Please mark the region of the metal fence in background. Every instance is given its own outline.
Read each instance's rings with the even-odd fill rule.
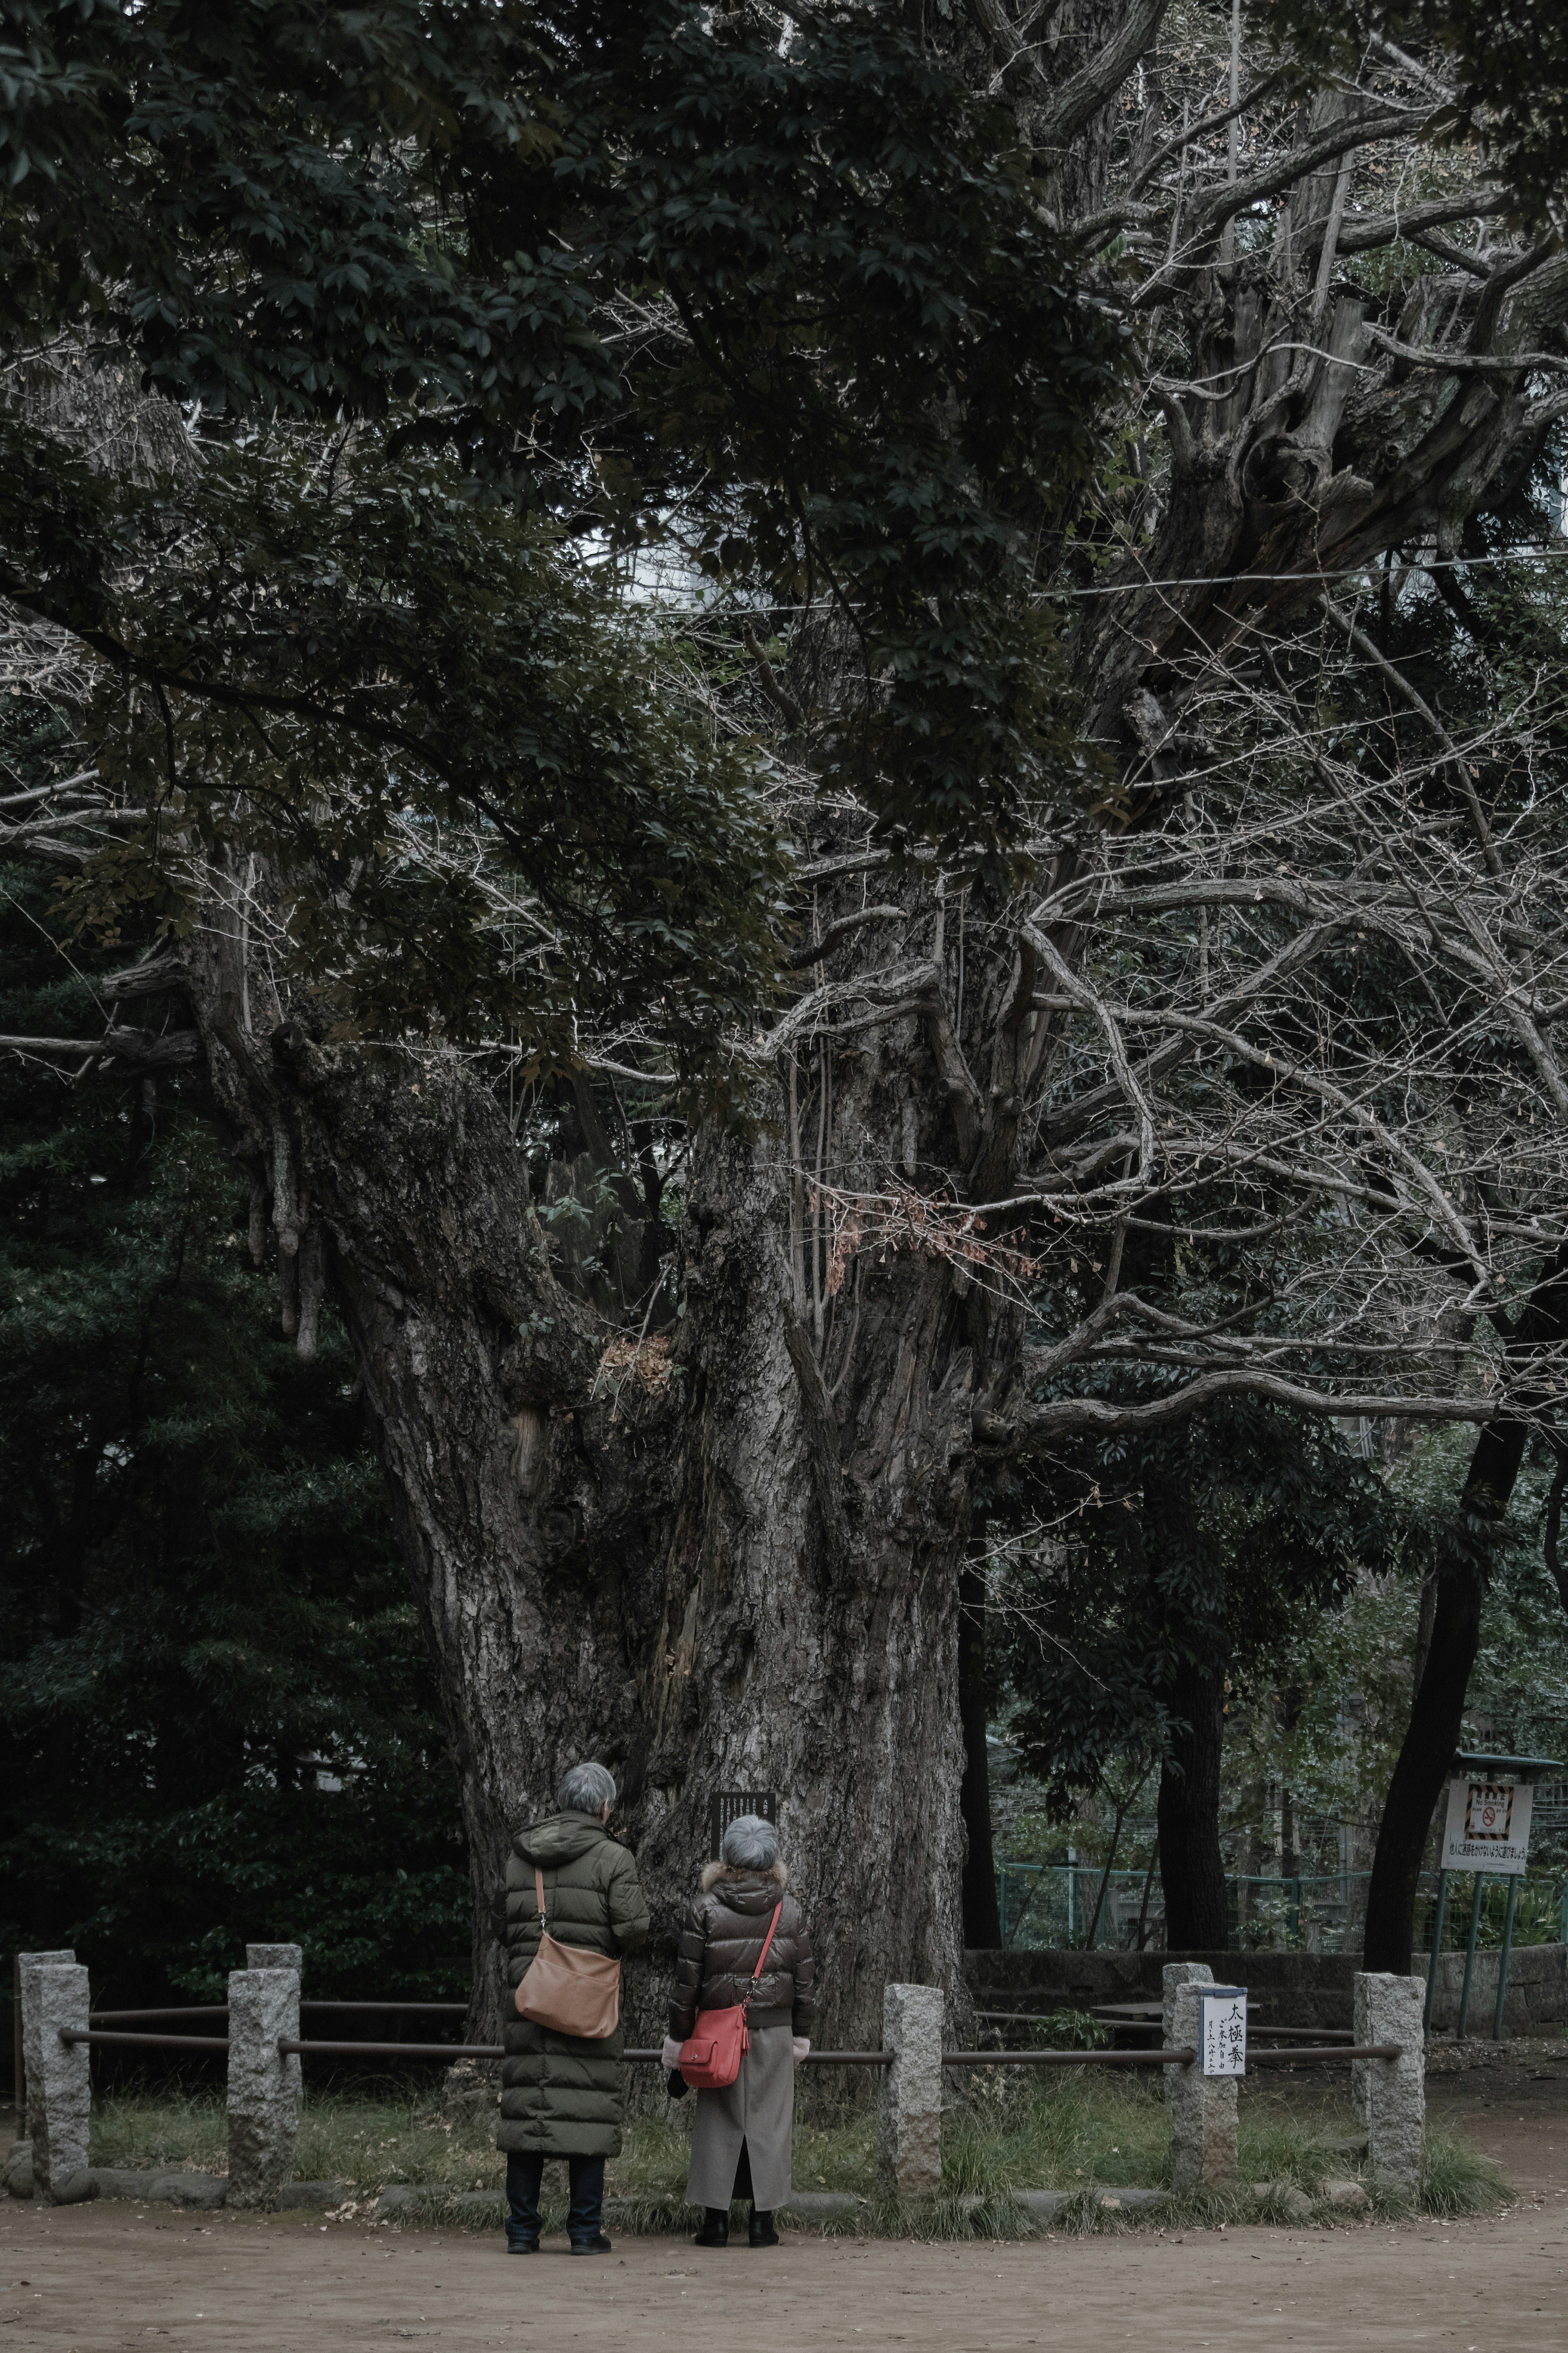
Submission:
[[[1042,1864],[1008,1862],[996,1869],[1002,1947],[1014,1949],[1089,1949],[1108,1950],[1160,1949],[1166,1945],[1163,1893],[1157,1871],[1151,1881],[1146,1870],[1112,1871],[1101,1902],[1102,1867],[1077,1862]],[[1227,1878],[1231,1949],[1335,1952],[1360,1949],[1370,1872],[1293,1875],[1233,1875]],[[1515,1944],[1568,1938],[1568,1875],[1553,1873],[1529,1878],[1521,1893]],[[1451,1886],[1443,1935],[1443,1949],[1460,1948],[1468,1939],[1470,1892]],[[1427,1950],[1436,1899],[1437,1873],[1422,1873],[1415,1922],[1415,1946]],[[1478,1941],[1483,1950],[1501,1942],[1502,1896],[1483,1892]]]

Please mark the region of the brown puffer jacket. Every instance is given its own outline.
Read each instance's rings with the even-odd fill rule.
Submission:
[[[678,2042],[689,2037],[699,2010],[733,2007],[744,2000],[774,1905],[782,1901],[780,1918],[748,2016],[754,2026],[789,2025],[795,2036],[810,2036],[816,2013],[816,1967],[804,1915],[796,1900],[785,1893],[784,1865],[776,1862],[767,1873],[711,1863],[703,1871],[700,1894],[693,1900],[679,1935],[668,2011],[668,2032]]]

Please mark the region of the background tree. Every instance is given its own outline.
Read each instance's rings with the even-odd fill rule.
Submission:
[[[1026,1530],[996,1562],[991,1596],[1000,1634],[998,1669],[1020,1704],[1010,1728],[1030,1770],[1062,1809],[1100,1784],[1112,1759],[1158,1759],[1157,1822],[1167,1937],[1171,1949],[1222,1950],[1235,1940],[1221,1844],[1222,1755],[1231,1694],[1277,1675],[1279,1653],[1349,1590],[1358,1567],[1388,1546],[1390,1512],[1381,1482],[1332,1429],[1241,1398],[1130,1445],[1114,1439],[1072,1450],[1040,1498],[1053,1507],[1034,1537]]]
[[[0,1658],[0,1831],[8,1940],[19,1947],[76,1945],[105,2000],[216,1999],[246,1937],[298,1936],[318,1994],[376,1988],[423,1995],[460,1990],[469,1900],[456,1792],[415,1610],[395,1551],[345,1337],[330,1315],[311,1365],[277,1335],[274,1288],[245,1253],[246,1189],[217,1148],[189,1065],[74,1088],[38,1061],[0,1065],[0,1283],[6,1307],[0,1406],[5,1648]],[[0,936],[0,1018],[34,1029],[91,1010],[104,975],[61,955],[47,892],[14,873]]]

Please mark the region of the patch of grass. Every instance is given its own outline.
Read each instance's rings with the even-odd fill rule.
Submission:
[[[1473,2148],[1448,2126],[1429,2125],[1426,2132],[1425,2180],[1422,2205],[1425,2211],[1440,2216],[1468,2214],[1490,2211],[1515,2195],[1497,2162]]]
[[[943,2119],[943,2179],[957,2194],[984,2197],[1017,2189],[1079,2189],[1093,2187],[1162,2187],[1168,2178],[1169,2117],[1158,2087],[1140,2073],[1101,2073],[1089,2070],[1013,2071],[969,2070],[967,2100]]]
[[[936,2198],[906,2205],[876,2194],[876,2112],[869,2101],[825,2122],[797,2121],[792,2170],[796,2189],[849,2191],[867,2201],[857,2212],[823,2226],[837,2233],[924,2239],[1033,2236],[1038,2227],[1010,2198],[1017,2189],[1076,2192],[1051,2228],[1110,2232],[1135,2226],[1140,2217],[1099,2206],[1091,2189],[1169,2189],[1169,2117],[1157,2077],[1074,2069],[1039,2073],[975,2069],[942,2124],[942,2189]],[[495,2149],[493,2113],[451,2119],[434,2106],[429,2082],[388,2082],[379,2095],[308,2093],[301,2116],[295,2179],[346,2181],[358,2200],[405,2183],[451,2194],[502,2190],[505,2158]],[[1186,2194],[1158,2211],[1164,2227],[1292,2219],[1283,2200],[1295,2189],[1318,2201],[1329,2177],[1363,2179],[1374,2211],[1391,2217],[1407,2210],[1363,2177],[1363,2160],[1335,2143],[1356,2133],[1351,2110],[1331,2095],[1311,2107],[1274,2092],[1248,2090],[1238,2111],[1238,2182],[1223,2189]],[[226,2170],[226,2118],[221,2096],[162,2093],[112,2094],[95,2105],[90,2150],[96,2165]],[[621,2156],[607,2166],[606,2191],[624,2205],[623,2229],[679,2233],[691,2220],[685,2195],[694,2100],[664,2116],[629,2116]],[[1430,2127],[1423,2211],[1445,2216],[1491,2211],[1511,2195],[1500,2168],[1446,2126]],[[564,2227],[563,2168],[545,2173],[547,2228]],[[432,2207],[430,2217],[493,2231],[493,2211]]]
[[[184,2168],[227,2174],[227,2121],[224,2099],[212,2094],[163,2090],[156,2094],[135,2093],[112,2094],[94,2099],[90,2122],[89,2162],[94,2165],[139,2169]]]
[[[450,2190],[500,2189],[505,2162],[494,2147],[494,2123],[445,2121],[432,2109],[429,2084],[388,2084],[379,2097],[308,2093],[302,2107],[294,2170],[295,2179],[344,2180],[361,2194],[395,2184],[433,2184]],[[91,2163],[142,2169],[173,2167],[226,2173],[226,2112],[221,2094],[119,2093],[95,2102],[90,2137]]]

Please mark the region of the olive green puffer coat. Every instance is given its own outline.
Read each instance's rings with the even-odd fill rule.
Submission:
[[[519,1832],[507,1863],[507,1976],[514,1992],[538,1949],[540,1925],[535,1895],[535,1864],[542,1871],[548,1931],[558,1942],[616,1957],[645,1944],[650,1922],[633,1856],[592,1816],[563,1812]],[[623,2101],[623,2029],[602,2040],[561,2035],[518,2016],[509,1997],[498,2147],[506,2152],[538,2151],[552,2157],[619,2155]]]

